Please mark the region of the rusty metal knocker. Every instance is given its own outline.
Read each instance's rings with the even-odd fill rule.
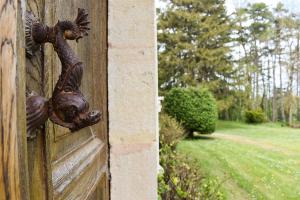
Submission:
[[[31,57],[35,51],[44,43],[51,43],[53,46],[61,62],[62,70],[53,92],[52,96],[49,100],[43,97],[33,93],[28,95],[26,100],[27,124],[27,132],[32,132],[43,125],[46,122],[48,118],[54,123],[64,127],[68,128],[73,132],[88,126],[94,125],[100,121],[101,117],[100,111],[89,111],[89,104],[82,93],[79,88],[80,87],[83,74],[83,64],[76,55],[67,42],[67,40],[76,40],[77,43],[80,38],[88,35],[89,26],[88,15],[85,9],[79,8],[77,18],[73,21],[58,21],[56,25],[52,27],[50,27],[39,22],[32,13],[27,12],[25,25],[26,43],[26,54]]]

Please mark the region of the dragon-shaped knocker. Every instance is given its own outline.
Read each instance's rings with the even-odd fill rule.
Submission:
[[[28,95],[26,104],[27,110],[27,132],[31,133],[33,131],[44,124],[48,118],[54,123],[67,128],[73,132],[88,126],[94,125],[100,121],[101,115],[99,111],[89,111],[89,104],[79,89],[80,87],[83,74],[83,64],[75,54],[67,42],[67,40],[76,40],[77,43],[80,38],[88,35],[89,26],[88,15],[85,10],[79,8],[77,18],[73,21],[58,21],[54,27],[50,27],[41,23],[35,18],[33,14],[28,12],[26,16],[26,24],[25,28],[26,38],[26,51],[28,56],[32,56],[34,51],[38,49],[41,44],[46,43],[51,43],[53,46],[61,62],[62,68],[61,73],[54,89],[52,97],[48,100],[38,95],[34,94]]]

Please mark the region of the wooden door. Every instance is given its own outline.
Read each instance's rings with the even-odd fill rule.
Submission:
[[[49,120],[43,129],[37,134],[27,136],[28,181],[29,193],[30,199],[34,199],[38,200],[45,199],[108,199],[109,193],[108,156],[107,117],[107,4],[107,0],[59,0],[55,1],[49,0],[26,0],[26,10],[29,10],[43,22],[48,25],[54,25],[59,20],[67,19],[72,20],[76,18],[78,8],[86,8],[89,14],[90,28],[89,36],[82,39],[77,43],[74,41],[68,41],[72,48],[77,54],[85,66],[83,76],[81,90],[90,104],[90,107],[100,110],[103,116],[101,121],[95,125],[73,133],[66,129],[53,124]],[[46,44],[30,58],[26,58],[26,88],[27,92],[33,91],[45,97],[50,98],[61,71],[61,66],[58,57],[51,44]]]

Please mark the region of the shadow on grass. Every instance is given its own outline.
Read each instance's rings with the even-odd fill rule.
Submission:
[[[212,135],[203,135],[197,134],[192,137],[189,137],[185,139],[187,140],[191,140],[189,141],[196,140],[215,140],[218,138],[213,137],[213,133]]]

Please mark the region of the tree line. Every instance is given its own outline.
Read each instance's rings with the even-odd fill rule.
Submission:
[[[164,0],[166,7],[158,10],[158,41],[159,63],[159,88],[161,95],[175,87],[181,87],[198,86],[208,88],[214,95],[217,100],[220,118],[230,120],[242,120],[245,112],[249,110],[262,110],[269,120],[275,122],[280,121],[294,126],[300,119],[300,14],[290,12],[281,2],[274,8],[270,8],[264,3],[255,3],[236,9],[234,13],[228,14],[224,0]]]

